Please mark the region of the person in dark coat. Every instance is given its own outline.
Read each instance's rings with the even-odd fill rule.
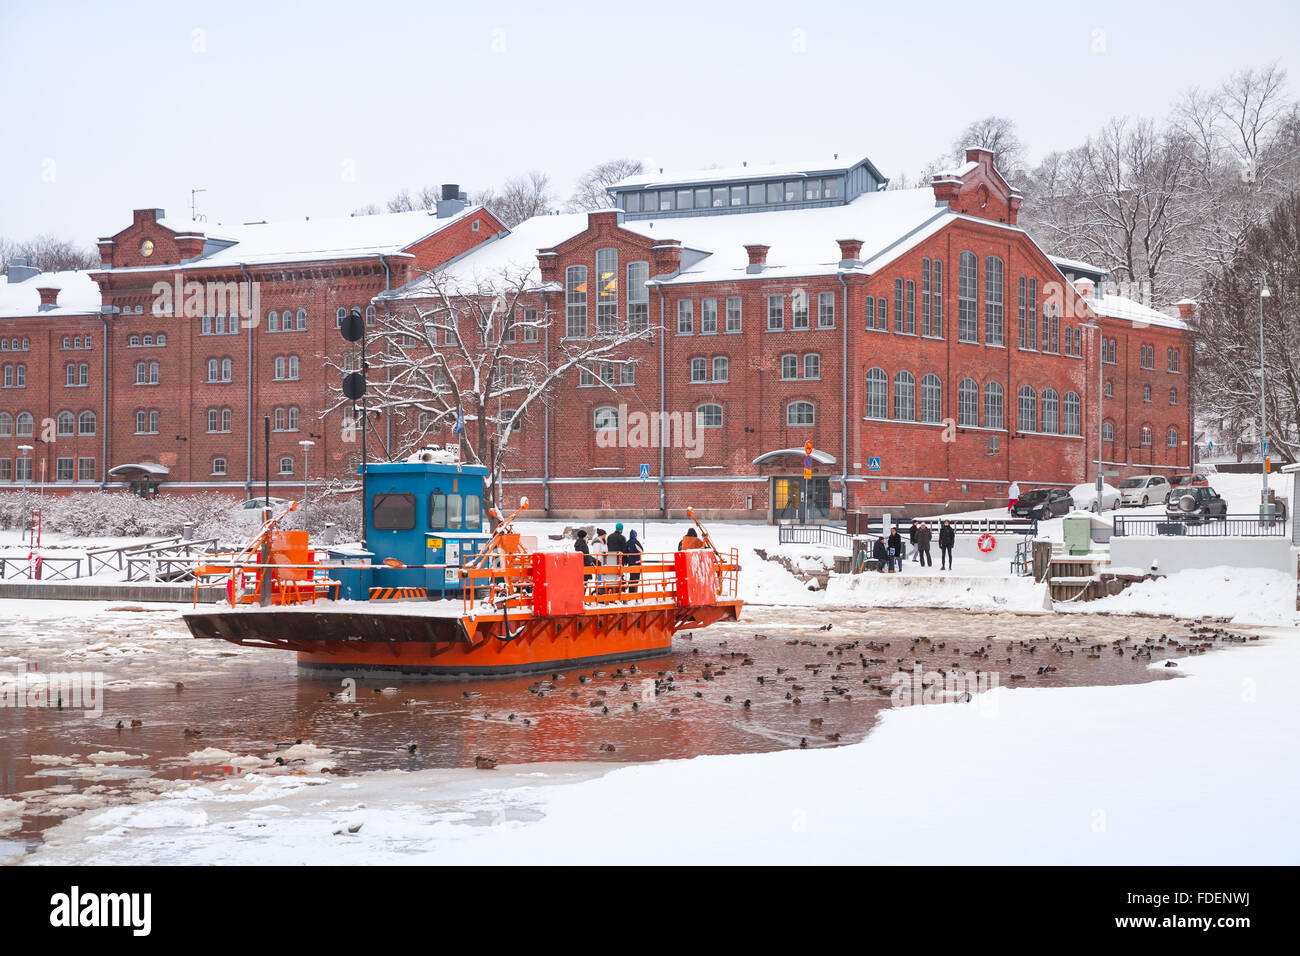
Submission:
[[[885,573],[890,564],[887,544],[882,536],[875,540],[873,547],[872,554],[877,563],[877,571],[880,573]]]
[[[903,547],[902,538],[897,528],[895,526],[888,538],[887,544],[890,562],[890,573],[901,571],[903,558]]]
[[[574,550],[583,554],[583,562],[584,566],[594,566],[598,563],[594,557],[590,555],[590,549],[587,540],[588,535],[586,529],[579,529],[575,535]]]
[[[621,554],[625,552],[626,548],[627,540],[623,533],[623,522],[617,522],[613,533],[609,534],[606,539],[609,553],[614,554],[614,553]]]
[[[920,526],[916,531],[916,538],[919,560],[922,567],[932,567],[932,559],[930,550],[933,533],[926,523],[922,522]]]
[[[919,560],[918,523],[914,518],[909,529],[908,541],[909,543],[909,552],[908,556],[911,560],[915,561]]]
[[[951,570],[953,565],[953,550],[955,543],[955,531],[949,521],[944,520],[941,525],[939,536],[939,546],[941,554],[941,569],[945,568]]]

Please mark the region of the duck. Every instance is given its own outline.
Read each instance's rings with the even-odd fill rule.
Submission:
[[[497,759],[490,757],[480,755],[475,757],[475,763],[476,769],[483,770],[490,770],[495,768],[498,763]]]

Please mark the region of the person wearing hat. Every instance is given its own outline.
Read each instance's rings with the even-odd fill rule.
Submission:
[[[695,529],[692,527],[687,529],[678,546],[678,550],[686,550],[704,548],[704,542],[697,535]]]
[[[607,544],[609,552],[620,554],[624,553],[627,541],[623,533],[624,524],[621,522],[616,523],[614,532],[607,537]]]
[[[623,556],[623,563],[626,565],[639,567],[641,562],[641,555],[645,549],[638,536],[637,532],[634,528],[629,534]],[[628,591],[635,592],[638,588],[641,575],[639,571],[633,571],[628,574]]]
[[[584,529],[579,529],[575,534],[574,550],[583,554],[583,562],[584,566],[592,566],[598,563],[591,555],[588,540],[588,532]]]

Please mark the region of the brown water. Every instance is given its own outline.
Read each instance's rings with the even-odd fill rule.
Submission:
[[[184,762],[186,755],[208,747],[261,757],[301,740],[329,749],[337,771],[471,767],[479,754],[509,763],[563,760],[639,761],[853,743],[866,736],[891,701],[892,675],[920,665],[925,673],[995,674],[997,684],[1016,688],[1140,683],[1178,675],[1177,668],[1151,670],[1150,662],[1202,652],[1219,641],[1218,635],[1193,633],[1194,625],[1169,619],[1083,615],[1033,616],[908,609],[833,611],[749,607],[740,621],[677,637],[672,654],[654,660],[543,676],[431,682],[359,680],[354,701],[340,700],[341,680],[299,676],[293,654],[191,641],[175,614],[135,615],[132,634],[153,633],[156,650],[103,667],[110,677],[133,674],[130,688],[106,695],[104,715],[91,721],[75,711],[47,709],[0,710],[0,798],[14,796],[39,809],[7,837],[35,843],[41,830],[65,818],[77,793],[96,802],[124,799],[149,779],[213,778],[238,769]],[[86,765],[85,754],[121,751],[144,758],[97,770]],[[88,667],[63,664],[67,647],[42,661],[40,646],[21,649],[45,671]],[[46,766],[32,761],[32,755],[77,756],[76,766]],[[0,653],[15,654],[1,628]]]

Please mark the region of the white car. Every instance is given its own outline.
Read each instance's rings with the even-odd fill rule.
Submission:
[[[277,511],[288,503],[288,499],[272,497],[268,498],[256,498],[248,500],[237,506],[233,509],[236,515],[242,519],[262,521],[265,508],[269,505],[273,511]]]
[[[1097,512],[1104,510],[1115,510],[1120,507],[1121,497],[1120,491],[1108,484],[1103,483],[1100,509],[1097,505],[1096,483],[1088,483],[1075,486],[1070,491],[1070,496],[1074,502],[1076,509]]]
[[[1147,506],[1153,503],[1163,503],[1171,487],[1165,476],[1148,475],[1131,477],[1120,483],[1121,505],[1126,506]]]

